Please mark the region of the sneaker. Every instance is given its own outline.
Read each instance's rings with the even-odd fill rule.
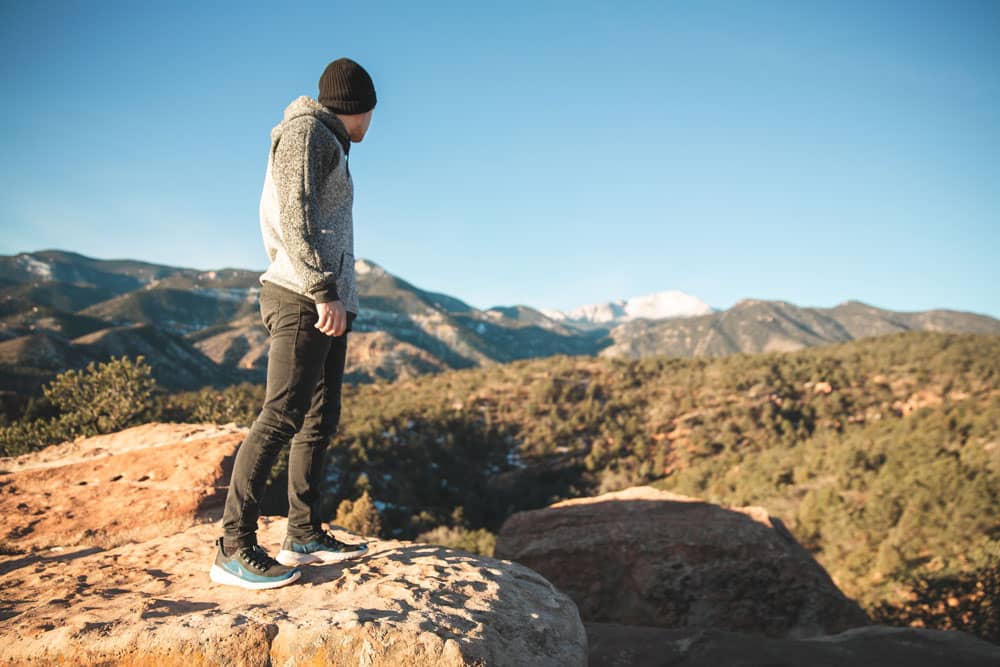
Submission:
[[[324,530],[315,537],[306,541],[299,541],[287,536],[276,558],[279,562],[286,565],[294,565],[321,562],[326,563],[337,562],[362,556],[368,552],[368,544],[349,545],[338,540]]]
[[[210,570],[210,579],[217,583],[232,585],[250,589],[267,589],[287,585],[297,580],[302,573],[299,569],[282,565],[268,555],[267,551],[258,544],[238,548],[231,556],[226,556],[223,550],[223,536],[216,539],[217,551],[215,561]]]

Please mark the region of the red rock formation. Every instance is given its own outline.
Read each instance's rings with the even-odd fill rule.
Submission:
[[[0,519],[5,538],[0,559],[0,665],[207,665],[362,664],[370,667],[496,665],[583,666],[586,662],[586,635],[575,604],[540,575],[520,565],[426,544],[373,540],[367,558],[330,566],[305,566],[297,583],[273,590],[251,591],[212,583],[208,574],[222,529],[218,517],[231,467],[230,459],[246,432],[242,428],[154,423],[114,434],[67,443],[14,459],[0,460]],[[262,517],[257,539],[275,555],[285,534],[286,518]],[[341,539],[356,540],[359,536],[340,534]]]
[[[594,497],[560,502],[543,509],[515,514],[505,522],[498,537],[495,554],[521,563],[539,572],[575,600],[585,621],[674,628],[701,627],[782,637],[806,637],[834,633],[870,623],[862,608],[842,594],[826,572],[794,538],[780,521],[759,507],[727,508],[644,486]]]
[[[147,665],[157,667],[299,665],[365,665],[371,667],[449,667],[494,665],[558,667],[586,665],[586,635],[574,603],[538,574],[520,565],[445,548],[408,542],[375,540],[367,557],[334,565],[306,566],[295,584],[264,591],[249,591],[210,582],[207,571],[215,555],[213,541],[221,529],[217,523],[192,526],[183,531],[107,549],[84,545],[45,552],[0,556],[0,637],[0,665]],[[287,519],[263,518],[257,539],[274,555],[284,535]],[[340,539],[357,540],[357,536],[339,533]]]
[[[0,504],[0,540],[20,550],[53,546],[70,546],[83,543],[109,547],[124,541],[139,540],[220,517],[235,453],[247,430],[232,426],[177,424],[146,424],[115,433],[65,443],[17,457],[0,459]]]

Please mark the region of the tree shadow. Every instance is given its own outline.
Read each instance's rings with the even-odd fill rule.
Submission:
[[[52,556],[47,556],[36,553],[24,555],[23,557],[10,560],[0,563],[0,576],[7,574],[22,567],[38,563],[47,563],[68,562],[80,558],[104,551],[104,548],[93,546],[69,553]]]

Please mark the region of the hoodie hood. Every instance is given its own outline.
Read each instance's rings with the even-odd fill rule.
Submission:
[[[351,142],[349,134],[343,123],[334,112],[311,97],[303,95],[295,99],[285,108],[282,121],[271,130],[272,145],[280,136],[286,123],[301,116],[308,115],[313,116],[322,122],[338,139],[343,147],[345,154],[349,154]]]

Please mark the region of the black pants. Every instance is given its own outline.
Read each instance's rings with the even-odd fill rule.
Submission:
[[[281,449],[290,442],[288,469],[288,535],[297,539],[307,539],[321,530],[321,520],[317,515],[324,452],[339,424],[341,409],[341,389],[346,359],[347,339],[355,314],[348,311],[347,331],[339,336],[328,336],[313,326],[319,320],[315,303],[308,298],[265,281],[259,294],[261,317],[271,337],[264,404],[237,452],[223,515],[224,542],[227,546],[255,544],[259,505],[271,470]]]

